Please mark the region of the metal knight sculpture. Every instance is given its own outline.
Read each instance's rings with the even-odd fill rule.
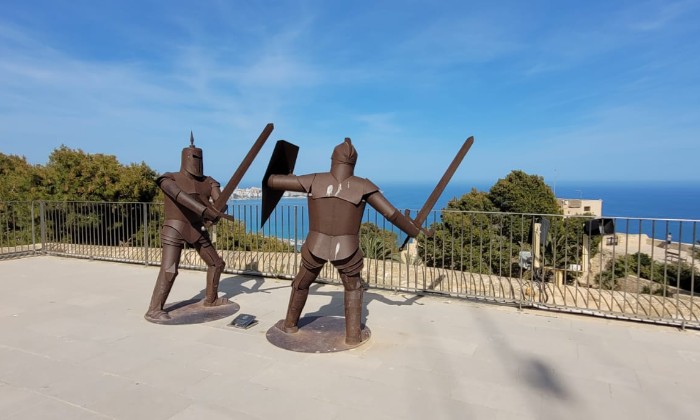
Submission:
[[[268,124],[229,181],[222,193],[219,182],[203,173],[203,153],[201,148],[195,147],[192,132],[190,138],[190,146],[183,149],[180,172],[165,173],[157,179],[157,184],[164,193],[165,218],[161,232],[162,252],[161,266],[148,310],[144,317],[150,322],[166,322],[171,318],[164,306],[178,273],[181,254],[185,244],[193,247],[207,265],[206,290],[202,305],[208,307],[230,304],[228,299],[218,297],[219,280],[226,264],[218,254],[205,227],[218,222],[220,218],[232,218],[225,213],[226,202],[272,131],[274,125]]]
[[[209,204],[210,200],[216,200],[220,194],[220,184],[212,178],[203,174],[203,150],[194,146],[194,139],[191,133],[190,146],[182,149],[182,158],[180,172],[165,173],[157,179],[157,183],[164,193],[165,220],[161,231],[162,253],[161,266],[148,310],[145,316],[148,321],[163,321],[171,318],[163,308],[178,273],[178,268],[182,251],[186,243],[195,248],[208,267],[207,271],[206,294],[203,304],[207,306],[215,306],[230,303],[227,299],[218,297],[219,278],[225,266],[223,259],[219,256],[211,241],[205,226],[206,222],[216,223],[220,216]]]
[[[309,233],[301,249],[301,267],[292,284],[292,290],[283,329],[286,333],[298,332],[298,322],[308,296],[310,286],[317,277],[325,263],[329,261],[338,269],[345,291],[344,300],[345,306],[346,344],[353,345],[363,342],[361,326],[363,295],[363,282],[361,275],[363,256],[359,242],[359,231],[366,202],[412,238],[421,232],[420,225],[398,211],[382,194],[377,186],[367,179],[354,176],[354,169],[358,155],[350,139],[346,138],[344,142],[336,146],[332,154],[330,172],[298,176],[291,174],[298,148],[290,143],[278,142],[263,182],[263,212],[262,219],[264,224],[284,190],[308,193]]]

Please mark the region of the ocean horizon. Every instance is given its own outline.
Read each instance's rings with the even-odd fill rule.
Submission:
[[[603,199],[603,217],[653,218],[692,220],[700,220],[700,183],[688,181],[678,182],[562,182],[555,185],[550,185],[557,198],[576,199]],[[378,184],[382,192],[393,205],[400,209],[419,210],[434,188],[434,184],[420,183],[414,184],[390,182],[382,184]],[[448,202],[454,198],[459,198],[474,188],[480,191],[488,191],[493,184],[487,181],[471,183],[452,183],[448,185],[435,205],[434,210],[440,210],[446,207]],[[259,199],[250,200],[233,200],[234,203],[259,204]],[[283,203],[290,203],[304,200],[297,198],[283,198]]]
[[[550,186],[558,198],[579,199],[603,199],[603,217],[618,218],[618,233],[641,233],[660,239],[665,238],[669,231],[676,238],[684,238],[683,242],[690,243],[700,238],[695,238],[700,215],[700,184],[692,182],[651,182],[643,183],[621,182],[563,182]],[[434,188],[434,184],[379,183],[382,192],[393,205],[399,209],[409,209],[415,214],[422,206]],[[446,207],[451,199],[460,197],[474,188],[480,191],[488,191],[494,183],[484,181],[471,184],[463,183],[452,183],[448,185],[432,210],[438,211]],[[253,213],[261,201],[258,199],[230,201],[233,206],[251,207],[245,224],[249,231],[260,231]],[[306,220],[306,198],[283,198],[279,205],[293,208],[298,212],[302,212]],[[669,223],[643,221],[637,224],[636,219],[668,219]],[[626,223],[623,218],[635,219],[635,223]],[[266,225],[265,232],[274,235]],[[435,220],[432,214],[428,222]]]

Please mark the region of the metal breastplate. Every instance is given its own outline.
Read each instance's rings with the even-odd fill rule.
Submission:
[[[168,178],[176,182],[181,191],[181,194],[187,194],[193,197],[198,201],[202,203],[207,203],[211,194],[211,180],[208,176],[200,180],[193,178],[179,172],[167,173],[161,177]],[[201,214],[197,214],[177,203],[166,194],[164,197],[165,219],[187,221],[193,224],[202,224]]]
[[[308,189],[310,194],[308,198],[309,216],[309,234],[306,239],[306,243],[313,255],[330,261],[341,260],[352,255],[359,248],[359,230],[366,203],[364,199],[367,194],[377,191],[377,187],[366,179],[355,177],[351,177],[341,182],[337,181],[330,173],[315,174]]]

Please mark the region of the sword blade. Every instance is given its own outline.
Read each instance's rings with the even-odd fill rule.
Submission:
[[[459,166],[475,140],[471,135],[463,144],[455,157],[421,209],[415,219],[413,219],[415,224],[420,227],[424,223],[432,209],[447,185]],[[399,249],[403,251],[410,239],[410,237],[406,237]]]
[[[437,201],[469,150],[474,141],[473,135],[467,139],[461,147],[457,154],[448,168],[423,206],[414,220],[417,225],[419,226],[423,224]]]
[[[214,209],[220,212],[224,209],[228,200],[240,182],[246,172],[261,149],[275,127],[272,123],[268,123],[241,163],[228,182],[219,196],[213,204]]]

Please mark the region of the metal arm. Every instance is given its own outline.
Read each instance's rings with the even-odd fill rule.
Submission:
[[[188,194],[183,194],[181,189],[177,185],[175,181],[165,178],[160,182],[159,186],[164,192],[166,194],[176,202],[199,215],[203,215],[208,206],[198,201]]]
[[[302,184],[300,183],[299,178],[295,175],[270,175],[267,181],[267,185],[272,189],[279,190],[301,192],[306,192],[306,190]]]
[[[397,209],[379,192],[371,193],[367,198],[367,202],[393,224],[404,232],[410,237],[415,237],[421,232],[420,228],[414,224],[413,220],[403,214]]]

